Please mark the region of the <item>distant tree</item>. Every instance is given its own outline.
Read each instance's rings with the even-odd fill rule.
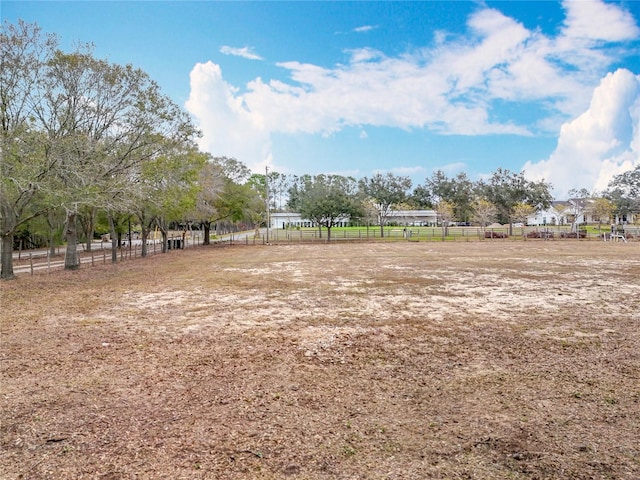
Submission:
[[[245,184],[251,176],[251,170],[242,162],[232,157],[220,156],[222,157],[210,157],[209,162],[211,165],[216,166],[219,171],[224,177],[237,184]]]
[[[127,231],[127,227],[130,222],[132,215],[130,208],[131,204],[123,205],[110,204],[105,210],[109,227],[109,231],[111,240],[111,261],[115,264],[118,260],[118,251],[122,246],[122,236]]]
[[[398,176],[388,173],[385,175],[378,173],[370,178],[365,177],[359,181],[360,189],[365,198],[369,198],[376,206],[381,234],[382,238],[384,235],[384,228],[393,205],[404,201],[407,196],[407,192],[411,187],[412,182],[408,177]]]
[[[253,173],[249,178],[247,182],[251,187],[263,197],[265,204],[265,213],[267,205],[270,211],[276,211],[280,210],[283,204],[288,206],[288,201],[285,201],[285,197],[288,192],[288,187],[292,182],[284,175],[274,171],[270,171],[265,174]],[[266,219],[266,215],[262,215]]]
[[[150,201],[147,205],[148,209],[146,215],[153,216],[162,236],[162,253],[167,252],[169,227],[173,223],[184,221],[196,209],[197,196],[200,190],[198,183],[198,178],[207,158],[192,146],[183,150],[175,149],[144,164],[143,179]],[[138,210],[139,217],[141,212]]]
[[[477,199],[473,205],[473,216],[474,220],[480,224],[483,234],[484,234],[486,226],[494,221],[497,213],[497,209],[494,204],[484,199]]]
[[[357,183],[354,178],[337,175],[319,175],[311,177],[305,177],[298,187],[298,200],[299,210],[302,216],[327,229],[327,241],[331,240],[331,229],[342,219],[351,218],[361,216],[361,203],[358,197]]]
[[[612,201],[615,207],[614,213],[620,219],[630,214],[640,215],[640,164],[633,169],[615,176],[609,184],[607,189],[604,194],[605,197]]]
[[[273,211],[281,212],[286,204],[286,195],[291,180],[284,174],[274,171],[268,172],[269,180],[270,199],[272,212]]]
[[[286,208],[290,211],[295,212],[299,212],[301,207],[301,193],[303,186],[312,182],[312,176],[307,174],[299,176],[292,176],[287,192],[287,197]]]
[[[586,223],[586,213],[590,210],[592,194],[588,189],[584,188],[577,189],[569,189],[568,194],[569,197],[566,210],[571,220],[571,231],[573,232],[577,231],[577,226],[581,221],[581,217]]]
[[[475,184],[468,177],[466,173],[460,172],[454,179],[455,188],[454,189],[454,195],[451,200],[455,206],[454,214],[456,219],[464,222],[468,222],[473,214],[473,204],[475,197]]]
[[[513,208],[520,203],[525,203],[539,209],[548,207],[552,201],[551,186],[543,180],[536,182],[527,180],[523,172],[517,173],[499,167],[486,181],[478,181],[477,190],[480,196],[495,205],[497,209],[497,218],[499,222],[509,224],[510,234],[512,234],[512,228]]]
[[[433,208],[434,203],[432,197],[431,192],[427,186],[421,185],[417,185],[407,199],[407,203],[413,207],[418,209]]]
[[[443,200],[441,200],[437,205],[436,209],[439,217],[440,218],[444,236],[448,236],[448,229],[450,224],[454,217],[455,205],[450,202]]]
[[[264,210],[264,206],[260,195],[256,192],[247,184],[240,184],[227,180],[224,183],[224,187],[215,205],[218,214],[215,220],[216,224],[225,223],[230,226],[234,226],[243,220],[247,220],[253,224],[253,218]],[[257,216],[258,220],[263,217]],[[255,211],[259,208],[258,212]]]
[[[218,217],[217,202],[223,191],[225,182],[222,170],[219,166],[213,163],[210,156],[206,154],[204,163],[199,173],[197,181],[198,185],[198,191],[194,211],[191,215],[194,221],[199,222],[204,232],[203,245],[210,245],[210,235],[211,223]]]
[[[512,211],[512,218],[517,222],[525,224],[527,223],[528,218],[534,215],[536,211],[535,207],[529,204],[521,202],[513,206]]]
[[[251,173],[247,167],[236,159],[224,157],[209,158],[201,170],[198,182],[199,188],[194,216],[204,228],[204,245],[210,244],[210,235],[211,225],[226,222],[232,224],[246,218],[251,218],[253,208],[257,194],[248,183]]]
[[[468,177],[466,173],[462,172],[450,179],[445,173],[440,170],[436,170],[431,177],[425,180],[425,185],[416,187],[413,195],[423,203],[428,203],[432,206],[437,204],[442,201],[446,201],[454,206],[453,218],[462,221],[468,221],[472,214],[472,204],[475,197],[474,191],[475,185]]]
[[[50,206],[42,216],[45,218],[48,230],[48,239],[49,255],[53,257],[56,253],[56,247],[57,243],[62,241],[61,235],[64,223],[64,212],[60,209]]]
[[[600,230],[603,220],[610,222],[612,222],[613,218],[613,213],[615,209],[614,203],[610,200],[603,197],[599,197],[595,199],[592,208],[592,213],[598,223],[598,229]]]
[[[92,251],[92,242],[95,230],[95,226],[97,217],[99,210],[98,206],[91,205],[84,208],[80,208],[79,213],[79,219],[82,227],[82,231],[84,235],[85,239],[85,251],[90,252]]]
[[[424,189],[429,192],[431,200],[434,205],[442,201],[453,201],[455,187],[453,182],[442,170],[438,170],[433,173],[431,177],[426,179]]]
[[[252,202],[250,217],[253,223],[257,225],[264,224],[267,220],[267,208],[271,206],[272,193],[267,187],[267,178],[265,174],[261,174],[253,173],[249,178],[246,185],[253,191],[256,200]],[[266,200],[268,195],[270,200]],[[258,232],[256,229],[256,235]]]
[[[363,214],[361,219],[366,225],[368,230],[369,226],[374,225],[378,222],[378,208],[372,199],[368,198],[363,198],[361,201],[361,207]]]

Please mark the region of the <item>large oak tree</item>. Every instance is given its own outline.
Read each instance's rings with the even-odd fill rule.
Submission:
[[[513,172],[507,169],[498,168],[487,180],[478,183],[477,190],[479,197],[484,199],[495,205],[497,210],[496,215],[499,222],[509,224],[510,234],[512,234],[512,222],[514,218],[515,207],[523,203],[536,208],[547,208],[553,199],[550,191],[551,185],[544,181],[531,181],[526,179],[523,172]]]
[[[319,226],[327,228],[327,241],[331,241],[331,230],[338,222],[353,219],[362,215],[362,204],[358,196],[358,186],[355,178],[336,175],[304,176],[298,180],[295,190],[297,195],[296,206],[302,217],[311,220]]]
[[[370,178],[366,177],[360,180],[359,184],[361,192],[376,206],[380,228],[382,238],[384,235],[384,228],[394,205],[405,201],[407,197],[407,192],[411,187],[412,183],[409,177],[401,176],[397,176],[389,172],[386,174],[378,173]]]
[[[42,93],[43,66],[52,58],[57,47],[57,39],[51,35],[44,35],[38,27],[21,22],[16,25],[4,22],[0,31],[0,214],[1,264],[0,278],[9,279],[14,277],[12,254],[15,233],[19,227],[46,209],[46,201],[37,206],[33,204],[49,176],[52,166],[43,149],[42,135],[33,119],[35,107]]]
[[[47,64],[42,98],[35,110],[37,120],[47,137],[46,153],[51,163],[55,164],[55,191],[66,212],[66,236],[67,250],[65,269],[78,269],[79,263],[76,254],[77,235],[76,220],[79,206],[103,208],[111,212],[118,213],[127,208],[134,184],[135,176],[143,162],[151,161],[179,146],[189,144],[196,133],[186,114],[167,97],[162,94],[157,84],[144,72],[129,65],[123,66],[94,58],[89,47],[68,54],[58,51]]]

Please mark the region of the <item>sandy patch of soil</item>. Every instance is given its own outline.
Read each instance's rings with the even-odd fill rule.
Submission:
[[[413,479],[436,478],[597,478],[640,479],[640,252],[638,245],[591,242],[493,242],[304,245],[202,248],[73,272],[20,278],[1,284],[0,474],[1,478]]]

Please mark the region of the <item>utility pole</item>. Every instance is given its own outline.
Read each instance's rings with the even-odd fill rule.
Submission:
[[[269,244],[269,237],[270,219],[269,196],[270,196],[269,187],[268,166],[265,166],[265,174],[266,196],[266,243]]]

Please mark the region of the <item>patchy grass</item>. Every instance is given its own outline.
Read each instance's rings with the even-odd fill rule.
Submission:
[[[533,242],[515,243],[398,243],[209,248],[180,251],[117,265],[25,277],[2,283],[0,478],[69,478],[346,479],[503,478],[526,479],[602,478],[633,479],[640,478],[640,252],[636,244]]]

